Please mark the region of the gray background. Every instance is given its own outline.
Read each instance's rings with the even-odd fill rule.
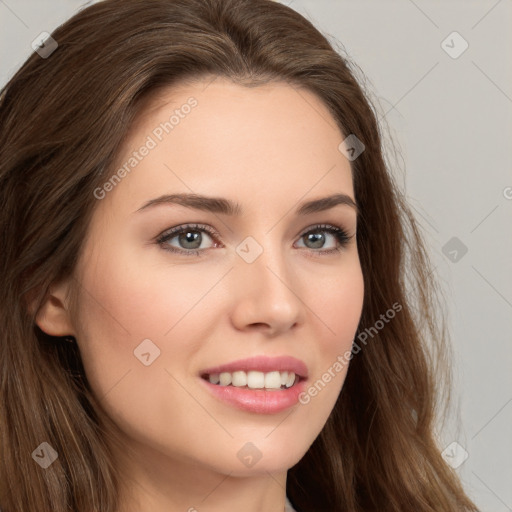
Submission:
[[[363,0],[282,0],[310,20],[362,68],[385,130],[389,133],[386,143],[399,151],[393,172],[406,194],[424,231],[435,267],[446,297],[455,359],[455,405],[448,423],[439,435],[442,448],[455,441],[461,446],[446,451],[446,460],[456,467],[468,493],[483,511],[494,512],[512,511],[512,428],[512,354],[510,332],[512,317],[512,239],[510,227],[512,204],[511,146],[512,134],[512,2],[508,0],[489,1]],[[4,84],[31,52],[31,43],[42,31],[51,32],[86,2],[70,0],[0,0],[0,85]],[[467,50],[453,58],[463,48],[461,39],[449,34],[455,31],[469,44]],[[463,449],[469,457],[459,465]]]

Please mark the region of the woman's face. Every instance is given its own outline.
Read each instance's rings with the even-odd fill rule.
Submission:
[[[362,309],[363,283],[356,242],[356,209],[348,203],[355,200],[349,160],[337,149],[344,138],[324,104],[313,94],[280,82],[248,89],[220,78],[169,88],[136,120],[111,173],[105,175],[105,185],[94,192],[98,200],[73,281],[80,295],[72,320],[90,387],[143,461],[162,460],[237,476],[285,470],[297,463],[321,431],[337,399],[347,371],[345,352],[350,351]],[[252,386],[272,385],[284,375],[274,373],[293,369],[303,377],[288,390],[241,389],[246,374]],[[326,209],[311,208],[296,213],[305,203],[337,194],[347,196],[341,203]],[[227,373],[222,379],[234,378],[237,385],[224,388],[207,382],[203,374]],[[260,360],[235,364],[229,372],[215,372],[215,367],[259,356],[270,358],[266,367]],[[176,194],[205,196],[209,200],[172,203],[164,198]],[[240,210],[236,215],[224,209],[226,202],[237,203]],[[341,238],[321,224],[345,231],[348,238]],[[180,234],[169,234],[171,229],[189,226]],[[318,380],[316,394],[308,391]]]

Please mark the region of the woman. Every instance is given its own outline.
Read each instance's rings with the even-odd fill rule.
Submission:
[[[261,510],[268,511],[476,511],[454,473],[443,461],[433,431],[439,384],[445,376],[443,333],[435,320],[431,271],[417,227],[385,164],[375,114],[346,62],[308,21],[287,6],[265,0],[107,0],[84,9],[63,25],[32,55],[2,91],[0,136],[2,313],[1,460],[0,506],[4,512],[42,510],[87,512]]]

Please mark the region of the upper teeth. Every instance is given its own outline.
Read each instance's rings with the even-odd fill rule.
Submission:
[[[278,389],[284,386],[287,388],[291,387],[295,381],[295,373],[286,371],[282,372],[277,371],[273,371],[266,373],[258,371],[236,371],[234,372],[211,373],[208,377],[210,383],[225,386],[231,385],[237,387],[242,387],[247,386],[252,389],[260,389],[264,388],[273,389]]]

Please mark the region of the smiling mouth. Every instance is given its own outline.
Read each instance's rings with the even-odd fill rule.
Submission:
[[[226,372],[206,374],[202,374],[201,378],[215,385],[222,387],[233,387],[243,389],[273,391],[289,389],[300,381],[305,379],[290,371],[272,371],[268,372],[252,371],[235,371],[233,372]]]

